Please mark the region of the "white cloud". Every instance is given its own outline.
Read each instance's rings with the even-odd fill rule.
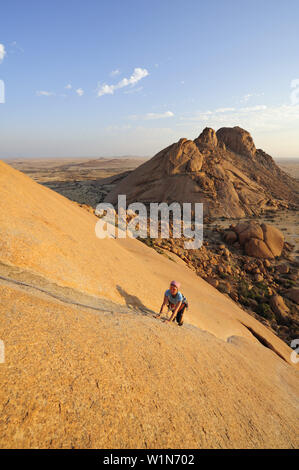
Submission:
[[[121,88],[126,87],[130,85],[133,86],[137,83],[143,78],[149,75],[149,72],[145,69],[139,68],[135,68],[133,73],[130,78],[125,78],[118,82],[117,84],[113,85],[103,84],[98,91],[97,95],[100,97],[104,95],[110,94],[114,94],[114,91]]]
[[[81,88],[78,88],[76,91],[77,95],[79,96],[83,96],[84,92],[85,91]]]
[[[104,84],[98,91],[98,95],[99,97],[107,94],[113,94],[116,87],[116,86]]]
[[[111,125],[104,128],[104,131],[109,132],[118,132],[125,131],[133,128],[131,127],[133,126],[126,124],[124,125]]]
[[[119,89],[120,88],[130,85],[134,85],[143,78],[149,75],[148,71],[145,69],[139,68],[135,68],[133,73],[129,79],[125,78],[120,81],[118,85]]]
[[[110,76],[116,76],[120,74],[120,70],[118,69],[114,69],[116,70],[111,71]]]
[[[235,111],[235,108],[231,108],[227,107],[228,108],[219,108],[214,111],[217,113],[222,113]]]
[[[214,110],[200,111],[196,113],[192,116],[181,117],[180,119],[184,121],[198,121],[213,120],[222,121],[229,120],[246,116],[256,112],[262,111],[267,109],[267,106],[263,105],[256,105],[258,106],[235,108],[231,107],[223,108],[218,108]]]
[[[167,118],[175,116],[174,115],[174,113],[170,111],[167,111],[163,113],[147,113],[144,115],[133,115],[129,116],[130,119],[135,120],[151,120]]]
[[[224,126],[239,126],[251,131],[259,132],[263,131],[272,132],[280,131],[284,129],[298,128],[299,122],[299,105],[282,105],[269,107],[265,105],[257,105],[257,106],[237,108],[232,111],[220,112],[217,110],[200,111],[190,116],[181,117],[179,126],[182,127],[189,123],[189,126],[194,126],[195,123],[201,123],[205,126],[216,128]]]
[[[249,101],[251,98],[255,97],[259,97],[264,95],[264,93],[249,93],[245,95],[241,98],[240,102],[243,103],[245,103]]]
[[[5,46],[2,44],[0,44],[0,63],[2,62],[6,54]]]
[[[65,87],[65,89],[72,89],[72,85],[71,84],[67,84]]]
[[[54,96],[55,94],[54,92],[46,91],[37,91],[36,94],[38,96]]]
[[[243,107],[239,109],[243,112],[246,112],[259,111],[267,109],[267,106],[265,105],[255,105],[257,106],[247,107]]]
[[[145,119],[147,120],[156,119],[166,118],[173,117],[174,115],[174,113],[170,111],[167,111],[163,113],[148,113],[145,115]]]

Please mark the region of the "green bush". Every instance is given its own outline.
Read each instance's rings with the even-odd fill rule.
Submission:
[[[249,289],[248,285],[246,281],[242,280],[239,285],[239,290],[238,288],[239,294],[245,298],[250,298],[255,299],[256,297],[256,293],[254,289],[255,288]]]
[[[263,295],[269,296],[268,292],[268,288],[267,284],[262,281],[255,284],[257,285],[254,287],[258,288],[256,289],[262,291]]]
[[[265,318],[271,320],[273,319],[273,313],[270,307],[267,303],[262,303],[258,305],[256,309],[256,313]]]

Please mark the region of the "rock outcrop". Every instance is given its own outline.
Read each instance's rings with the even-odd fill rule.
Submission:
[[[256,153],[256,148],[250,133],[237,126],[232,128],[225,127],[218,130],[216,135],[219,141],[223,142],[227,146],[225,147],[229,149],[237,154],[253,158]]]
[[[279,256],[281,254],[284,243],[284,237],[282,233],[282,232],[275,227],[271,225],[262,223],[261,227],[263,231],[264,239],[265,244],[268,246],[272,253],[274,257]]]
[[[159,152],[154,157],[143,164],[119,182],[116,186],[107,196],[105,201],[116,204],[118,194],[126,194],[128,203],[137,202],[181,202],[204,202],[204,217],[230,217],[239,218],[281,208],[297,207],[299,202],[299,186],[297,181],[286,174],[277,166],[272,158],[264,152],[256,147],[250,134],[239,127],[233,128],[221,128],[216,132],[210,128],[206,128],[194,141],[182,139]]]
[[[289,309],[280,295],[276,294],[270,298],[270,306],[274,313],[278,322],[278,323],[282,324],[284,323],[289,312]]]
[[[0,162],[0,337],[5,345],[5,362],[0,364],[0,448],[167,448],[297,448],[298,409],[297,405],[298,371],[290,358],[292,350],[269,330],[185,266],[157,253],[137,240],[96,239],[95,232],[96,216]],[[154,316],[160,306],[165,289],[172,278],[180,279],[191,306],[182,328],[156,320]]]
[[[215,147],[218,145],[218,141],[216,133],[214,129],[206,127],[197,139],[193,140],[199,148],[208,146],[209,147]]]
[[[225,240],[229,244],[237,240],[244,249],[245,253],[249,256],[260,258],[274,258],[281,255],[284,244],[284,236],[277,228],[271,225],[262,223],[261,225],[254,221],[252,222],[241,222],[236,225],[231,227],[231,230],[230,230],[224,234]]]
[[[203,158],[194,142],[183,138],[176,144],[171,145],[166,152],[163,152],[163,161],[161,161],[161,166],[158,171],[165,171],[167,175],[174,175],[182,173],[191,173],[200,171],[202,167]],[[159,175],[155,173],[151,175],[154,177]]]

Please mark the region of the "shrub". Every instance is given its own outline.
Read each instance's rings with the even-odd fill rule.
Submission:
[[[256,309],[256,313],[265,318],[270,320],[273,319],[273,313],[270,307],[267,303],[262,303],[258,305]]]

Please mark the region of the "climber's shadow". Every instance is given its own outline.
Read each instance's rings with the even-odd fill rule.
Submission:
[[[119,294],[124,298],[127,307],[132,308],[140,312],[144,315],[147,315],[152,316],[156,314],[156,312],[147,308],[140,300],[139,298],[126,292],[121,286],[117,285],[116,287]]]

